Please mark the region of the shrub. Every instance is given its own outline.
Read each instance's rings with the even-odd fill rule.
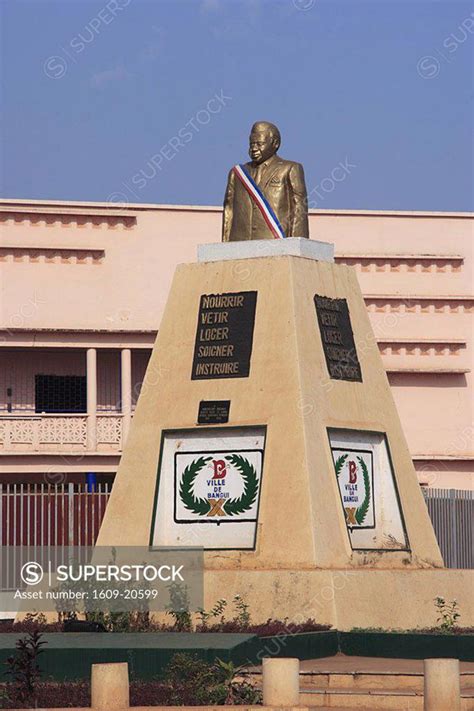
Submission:
[[[435,605],[438,611],[437,621],[441,630],[445,632],[453,632],[457,620],[460,616],[458,609],[458,604],[456,600],[454,600],[450,603],[438,595],[435,599]]]
[[[42,651],[41,647],[47,643],[41,639],[41,633],[35,630],[16,642],[16,654],[8,658],[6,662],[7,668],[5,675],[9,676],[11,680],[11,684],[8,690],[10,698],[21,703],[36,703],[36,699],[37,685],[40,678],[41,674],[38,662],[38,658]]]
[[[243,678],[243,672],[241,668],[235,668],[231,662],[227,663],[219,659],[217,664],[211,664],[200,659],[195,655],[190,655],[183,653],[177,653],[171,660],[165,672],[165,682],[168,686],[170,691],[169,702],[176,705],[195,705],[254,704],[261,703],[261,693]]]

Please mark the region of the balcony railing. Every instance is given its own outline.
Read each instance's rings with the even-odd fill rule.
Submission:
[[[88,416],[63,414],[57,415],[43,415],[0,415],[0,452],[23,453],[46,452],[84,452],[89,449],[88,444]],[[119,414],[98,414],[96,422],[96,445],[93,451],[102,452],[121,452],[123,435],[123,416]]]

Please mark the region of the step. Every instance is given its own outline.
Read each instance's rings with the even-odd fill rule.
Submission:
[[[424,670],[423,660],[417,660],[386,658],[353,657],[340,654],[331,657],[300,661],[300,704],[319,710],[342,711],[423,711],[423,702]],[[474,711],[474,662],[460,662],[460,679],[462,700],[461,711]],[[257,686],[261,686],[261,667],[254,667],[247,669]]]
[[[313,711],[316,707],[320,711],[385,711],[383,707],[377,706],[363,706],[343,706],[335,706],[331,704],[330,706],[317,707],[313,706],[308,710],[308,707],[304,707],[303,711]],[[409,707],[408,709],[399,709],[399,711],[411,711]],[[132,710],[135,711],[135,709]]]
[[[303,689],[300,693],[300,705],[321,709],[329,709],[333,710],[337,708],[347,711],[367,709],[367,711],[423,711],[423,693],[402,689],[381,689],[377,690],[361,689],[357,690],[344,688],[320,689]],[[464,691],[461,695],[461,711],[474,711],[474,694]]]
[[[339,672],[319,670],[315,671],[300,671],[300,684],[302,688],[324,690],[338,689],[357,690],[386,690],[395,689],[401,691],[423,692],[424,680],[423,673],[402,673],[387,671],[367,672],[369,671]],[[460,684],[462,692],[474,689],[474,672],[460,672]],[[257,685],[261,685],[261,671],[249,673]]]
[[[302,687],[324,689],[340,688],[349,689],[368,689],[372,690],[383,689],[395,689],[422,692],[424,683],[423,673],[402,673],[387,671],[368,672],[370,671],[339,672],[319,670],[300,671],[300,683]],[[474,672],[461,672],[460,677],[461,690],[468,689],[474,687]]]

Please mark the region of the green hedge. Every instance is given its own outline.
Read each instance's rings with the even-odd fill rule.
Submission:
[[[260,638],[254,635],[222,633],[62,633],[44,634],[45,646],[39,660],[44,676],[59,680],[89,678],[91,665],[95,663],[128,662],[131,676],[137,678],[148,679],[161,674],[173,655],[179,652],[188,652],[210,662],[220,659],[240,664],[258,664],[266,656],[296,657],[300,660],[332,656],[340,652],[350,656],[363,656],[420,659],[435,657],[451,657],[466,661],[474,661],[474,635],[355,632],[340,632],[332,631],[301,633]],[[0,634],[0,668],[14,651],[16,641],[21,634]]]
[[[462,661],[474,661],[474,635],[435,634],[402,633],[390,632],[339,632],[339,651],[349,656],[381,657],[410,659],[443,658],[456,658]]]

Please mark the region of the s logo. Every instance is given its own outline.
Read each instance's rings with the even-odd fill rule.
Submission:
[[[22,581],[27,585],[37,585],[43,579],[44,573],[42,566],[38,563],[31,561],[22,566],[20,573]]]

